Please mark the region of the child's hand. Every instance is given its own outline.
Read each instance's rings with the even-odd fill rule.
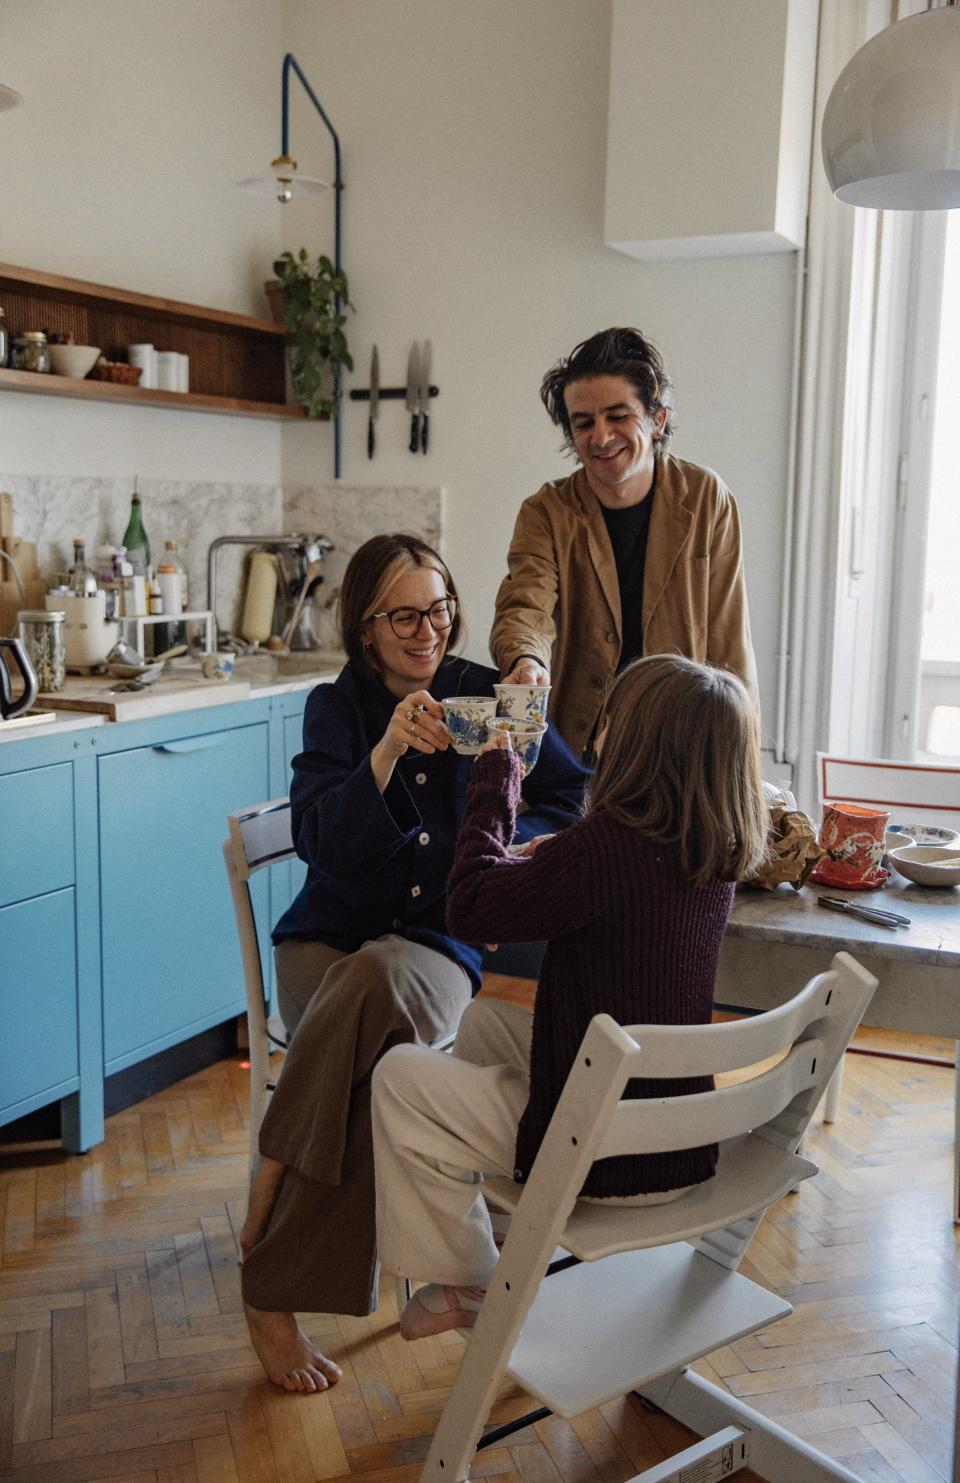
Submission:
[[[479,755],[485,752],[500,749],[512,750],[513,740],[511,733],[505,730],[495,729],[488,736],[487,741],[481,746]]]
[[[544,841],[553,837],[551,834],[540,834],[521,844],[509,847],[509,853],[517,857],[527,857],[532,856],[538,846]]]

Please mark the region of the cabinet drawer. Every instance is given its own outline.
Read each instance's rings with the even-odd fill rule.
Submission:
[[[0,815],[3,843],[0,849],[0,907],[69,886],[75,881],[73,771],[71,763],[60,763],[0,777]]]
[[[6,1032],[0,1039],[0,1113],[28,1099],[36,1099],[49,1087],[52,1099],[63,1094],[63,1083],[78,1076],[78,1042],[74,894],[71,888],[0,909],[0,955],[3,967],[0,997]],[[15,1033],[20,1026],[27,1034]]]
[[[239,1012],[245,1004],[241,959],[221,845],[227,831],[226,814],[268,797],[268,728],[266,723],[179,739],[98,759],[101,854],[101,901],[105,1070],[109,1073]],[[263,875],[251,883],[266,918],[267,882]]]

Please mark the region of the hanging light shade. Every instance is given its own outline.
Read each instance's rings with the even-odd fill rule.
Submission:
[[[0,111],[4,111],[15,107],[22,103],[23,99],[21,95],[13,89],[0,83]]]
[[[960,208],[960,9],[953,5],[907,17],[874,36],[853,56],[836,81],[824,111],[821,139],[823,163],[831,188],[839,199],[854,206],[908,210]]]
[[[282,203],[287,203],[292,197],[318,193],[331,187],[328,182],[312,177],[297,175],[297,161],[283,153],[271,162],[271,174],[249,178],[236,182],[238,187],[251,193],[272,195]]]

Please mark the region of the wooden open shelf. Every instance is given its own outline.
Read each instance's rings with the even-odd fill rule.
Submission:
[[[152,343],[160,350],[175,350],[190,356],[190,393],[181,393],[0,368],[0,390],[109,402],[161,406],[170,409],[270,418],[303,419],[303,408],[285,403],[286,326],[272,321],[138,293],[0,263],[0,304],[4,306],[10,339],[30,329],[72,333],[77,343],[98,346],[109,360],[125,360],[129,343]]]

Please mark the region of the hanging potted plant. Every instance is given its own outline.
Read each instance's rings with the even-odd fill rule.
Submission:
[[[343,330],[347,310],[354,308],[349,300],[347,278],[324,254],[312,262],[303,247],[296,257],[287,250],[273,263],[277,285],[283,296],[283,319],[291,336],[290,363],[293,391],[298,403],[306,409],[308,417],[315,418],[324,413],[336,416],[334,384],[342,369],[353,370],[353,364]]]

